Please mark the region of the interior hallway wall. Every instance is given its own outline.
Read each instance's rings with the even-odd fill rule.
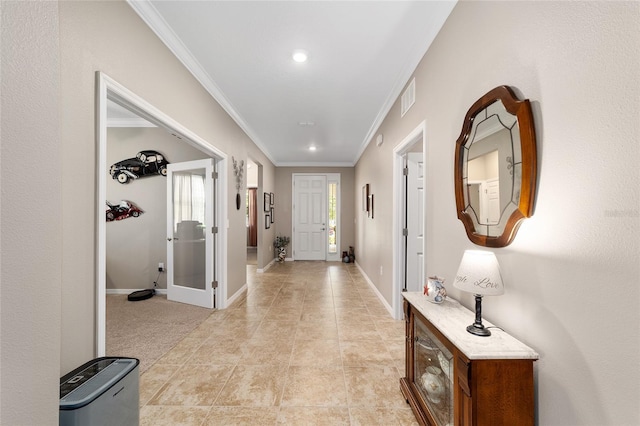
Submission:
[[[58,3],[47,1],[13,2],[1,1],[0,6],[0,46],[1,50],[0,99],[1,122],[0,159],[0,425],[36,425],[57,424],[59,408],[59,373],[60,355],[62,231],[61,166],[61,141],[59,133],[59,91],[60,83],[58,33]]]
[[[386,137],[381,148],[371,142],[356,167],[356,187],[370,182],[377,198],[391,200],[392,148],[426,119],[427,151],[426,274],[445,276],[449,295],[472,307],[472,295],[462,293],[451,286],[464,250],[477,248],[467,238],[462,224],[456,217],[453,176],[454,148],[467,110],[479,97],[498,85],[510,85],[532,102],[538,141],[539,184],[534,216],[524,222],[510,247],[493,250],[499,259],[506,288],[504,296],[483,298],[483,315],[539,352],[541,358],[536,364],[537,425],[639,425],[640,363],[640,176],[637,165],[640,161],[640,79],[640,2],[515,2],[463,1],[458,3],[416,71],[416,103],[402,119],[397,101],[378,131]],[[361,266],[391,304],[392,275],[378,276],[379,265],[391,271],[391,204],[376,203],[376,220],[358,224],[357,235]]]
[[[278,235],[292,237],[292,175],[296,173],[315,173],[320,174],[339,173],[341,177],[340,184],[340,207],[341,211],[339,232],[341,232],[339,254],[353,246],[357,257],[359,248],[355,246],[354,207],[355,189],[354,184],[355,168],[349,167],[276,167],[276,177],[275,228]],[[291,257],[291,243],[287,250],[287,257]],[[272,247],[271,253],[276,256]],[[261,218],[264,220],[264,213]]]
[[[241,290],[246,283],[246,233],[244,208],[235,210],[235,179],[230,157],[241,159],[250,156],[262,164],[267,181],[273,177],[273,165],[222,108],[124,1],[59,2],[61,73],[61,83],[62,191],[62,206],[94,206],[96,189],[95,94],[95,72],[101,71],[228,155],[227,182],[228,223],[220,225],[227,228],[227,285],[229,298]],[[93,207],[70,211],[64,208],[59,216],[64,231],[62,239],[62,312],[61,373],[65,373],[95,356],[95,274],[95,215]]]

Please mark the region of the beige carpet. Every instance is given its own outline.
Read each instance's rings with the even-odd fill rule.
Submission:
[[[140,359],[140,373],[144,372],[160,358],[207,318],[214,310],[168,301],[165,295],[157,294],[153,297],[144,301],[131,302],[127,300],[127,295],[107,295],[106,312],[107,321],[106,338],[106,356],[134,357]]]

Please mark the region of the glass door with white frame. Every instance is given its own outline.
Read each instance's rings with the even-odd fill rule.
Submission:
[[[214,308],[214,235],[213,231],[214,217],[213,159],[206,159],[168,165],[167,212],[167,296],[169,300],[210,308]]]

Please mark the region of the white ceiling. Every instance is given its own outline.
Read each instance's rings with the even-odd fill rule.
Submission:
[[[353,166],[361,155],[454,6],[454,1],[222,1],[128,0],[131,6],[185,65],[276,166],[312,165],[335,166]],[[295,49],[305,49],[310,56],[302,65],[293,61],[291,55]],[[314,153],[307,149],[312,145],[318,147]]]

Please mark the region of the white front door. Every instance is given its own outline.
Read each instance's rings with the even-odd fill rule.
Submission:
[[[208,308],[214,308],[214,228],[214,210],[213,159],[206,159],[168,165],[167,199],[167,299]]]
[[[293,255],[296,260],[326,260],[327,236],[326,204],[327,196],[326,190],[327,186],[326,175],[294,175],[294,198],[293,213],[294,217],[293,244],[294,251]]]
[[[424,171],[423,156],[420,151],[419,153],[407,153],[407,160],[408,173],[407,178],[407,202],[406,206],[407,222],[406,226],[407,232],[407,248],[406,257],[407,267],[406,276],[407,278],[406,287],[408,291],[420,291],[425,280],[424,271],[424,251],[423,247],[424,237]]]

